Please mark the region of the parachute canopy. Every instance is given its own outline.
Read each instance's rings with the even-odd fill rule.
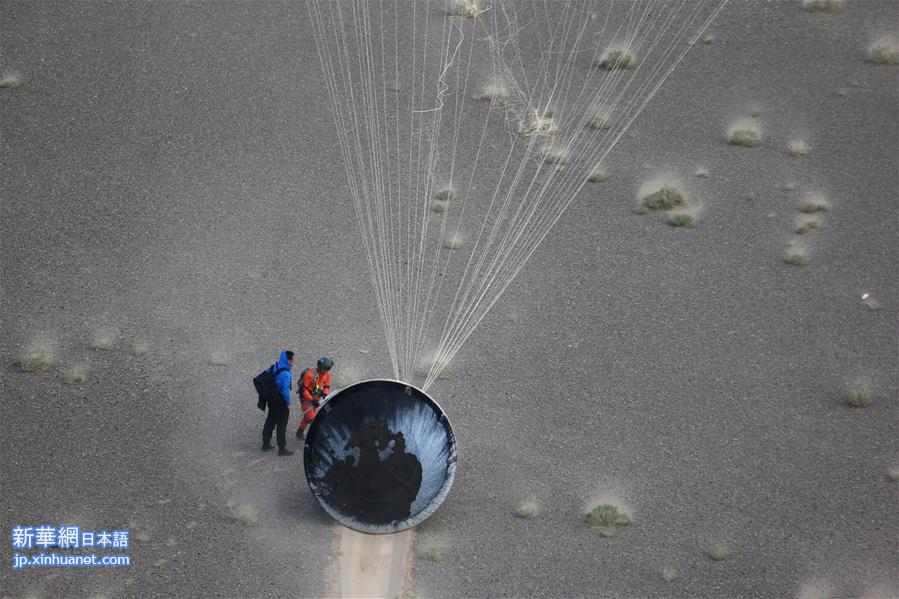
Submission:
[[[349,386],[328,397],[308,430],[304,452],[306,477],[314,496],[328,513],[343,525],[365,533],[393,533],[415,526],[431,515],[445,499],[453,482],[456,464],[456,444],[450,424],[442,409],[424,392],[403,382],[392,380],[370,380]]]

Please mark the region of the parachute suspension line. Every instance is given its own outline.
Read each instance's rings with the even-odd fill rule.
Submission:
[[[342,53],[346,52],[346,46],[340,43],[340,37],[334,14],[334,5],[329,5],[328,21],[333,29],[338,66],[335,66],[334,58],[328,51],[328,33],[325,28],[326,19],[319,2],[308,2],[307,6],[331,106],[338,142],[344,161],[362,243],[370,269],[370,274],[383,326],[387,333],[388,349],[395,371],[397,367],[396,349],[392,342],[390,316],[387,310],[387,293],[384,274],[386,267],[383,259],[373,247],[374,225],[367,201],[372,192],[367,187],[357,121],[350,122],[350,116],[355,117],[355,111],[344,110],[344,102],[353,102],[353,88],[349,74],[344,67],[348,63],[343,60]],[[353,137],[352,144],[348,132],[352,132]],[[338,78],[343,85],[338,87]],[[354,146],[357,152],[351,151]]]
[[[509,227],[498,251],[488,268],[488,275],[481,278],[481,284],[473,304],[467,306],[468,310],[474,311],[487,295],[491,284],[502,268],[504,263],[508,258],[523,234],[527,231],[529,223],[535,213],[540,206],[540,202],[543,198],[543,190],[552,182],[557,171],[553,168],[541,187],[528,211],[523,212],[527,202],[521,202],[518,210],[514,216],[513,225]],[[533,193],[534,186],[540,175],[538,168],[538,173],[533,177],[523,195],[527,198]],[[552,53],[562,57],[567,40],[563,39],[560,50]],[[556,83],[560,78],[558,74],[565,67],[557,66]],[[574,52],[570,52],[567,56],[573,56]],[[515,189],[516,185],[512,184],[511,189]],[[551,50],[555,44],[550,44]],[[552,91],[555,92],[555,85]],[[457,320],[454,324],[459,324]]]
[[[416,187],[416,195],[420,198],[421,210],[418,247],[412,250],[413,264],[408,283],[410,296],[405,303],[409,308],[405,332],[404,346],[406,350],[404,362],[403,380],[411,380],[413,372],[417,350],[415,343],[417,326],[421,317],[422,286],[424,279],[425,258],[428,252],[426,247],[427,241],[429,205],[436,181],[435,175],[437,162],[442,158],[438,152],[440,146],[441,124],[443,116],[443,96],[449,88],[444,78],[456,61],[458,50],[464,40],[464,34],[459,30],[459,39],[453,46],[452,39],[453,23],[447,19],[442,19],[441,52],[439,62],[442,67],[436,86],[435,109],[414,110],[411,119],[418,113],[425,123],[430,118],[427,128],[421,127],[418,132],[425,134],[427,151],[424,171],[418,179],[426,181],[425,189],[420,190]],[[427,70],[422,69],[422,104],[425,104],[425,92],[429,86],[426,78]],[[421,143],[417,160],[421,163]],[[445,217],[441,222],[441,231],[445,226]],[[449,180],[452,181],[452,167]],[[450,56],[450,47],[454,48]]]
[[[353,1],[345,15],[345,4],[313,2],[307,4],[326,85],[338,141],[346,170],[363,248],[365,253],[395,376],[409,378],[411,322],[418,310],[412,297],[413,283],[421,280],[423,241],[426,231],[427,200],[423,201],[420,214],[411,199],[430,195],[420,187],[432,187],[428,177],[436,160],[437,111],[431,123],[420,124],[415,103],[423,100],[427,70],[418,66],[419,53],[413,48],[410,80],[415,83],[420,71],[422,80],[420,97],[417,85],[413,85],[409,97],[409,154],[403,158],[401,137],[405,122],[389,116],[386,86],[386,57],[383,1],[380,6],[377,37],[381,50],[381,64],[377,66],[372,45],[375,33],[364,2]],[[399,79],[399,18],[395,4],[394,81]],[[403,189],[402,177],[392,176],[400,171],[400,160],[408,160],[407,183]],[[418,44],[416,6],[412,4],[413,44]],[[389,120],[394,120],[395,147],[391,149]],[[423,64],[427,63],[427,23],[425,38]],[[394,85],[394,101],[399,102],[399,86]],[[423,156],[423,144],[428,144],[427,161]],[[407,198],[407,201],[389,201],[393,197]],[[351,43],[356,50],[355,55],[349,50]],[[412,235],[420,229],[422,235]]]
[[[381,275],[387,301],[385,307],[392,331],[397,329],[397,316],[394,308],[395,304],[391,299],[396,290],[394,274],[396,260],[388,241],[390,232],[389,210],[384,181],[387,177],[383,165],[383,157],[385,153],[379,130],[379,114],[374,90],[375,86],[371,44],[372,36],[368,10],[353,1],[352,6],[352,22],[355,47],[361,49],[357,53],[356,71],[361,77],[361,91],[359,95],[362,112],[362,120],[358,116],[357,103],[350,104],[357,128],[361,127],[366,134],[364,138],[369,149],[367,156],[374,191],[371,196],[376,226],[372,231],[374,243],[385,267]],[[345,54],[347,61],[347,70],[351,71],[349,52]],[[393,353],[398,353],[394,332]],[[398,365],[401,359],[398,354],[395,361]],[[337,11],[342,12],[339,2]]]
[[[438,278],[440,244],[435,244],[432,254],[430,275],[418,325],[418,335],[413,341],[414,350],[410,366],[414,368],[421,360],[425,341],[425,337],[446,273],[448,262],[444,262],[444,267]],[[465,77],[461,79],[461,65],[457,66],[456,72],[455,87],[461,90],[460,102],[453,112],[453,136],[450,157],[448,184],[452,189],[454,178],[459,134],[462,129],[461,125],[464,112],[472,61],[474,54],[474,45],[473,40],[469,44],[468,58],[466,62]],[[459,31],[460,39],[454,52],[453,61],[465,38],[462,28],[454,22],[454,27]],[[446,234],[447,217],[444,211],[440,229],[439,238],[443,239]],[[475,159],[476,165],[479,156],[482,143],[486,133],[486,122],[481,135]],[[462,201],[462,213],[470,193],[472,184],[470,179]]]
[[[496,112],[488,109],[485,114],[484,123],[479,140],[474,162],[475,166],[472,170],[460,210],[460,214],[454,235],[458,235],[464,216],[468,200],[472,193],[476,171],[488,130],[488,126],[492,115]],[[480,233],[469,256],[469,259],[461,280],[464,281],[473,258],[477,251],[480,240]],[[445,277],[453,252],[449,252],[445,260],[441,279]],[[497,69],[498,65],[495,59],[492,64],[492,77],[495,82],[498,78]],[[439,347],[438,354],[429,366],[428,375],[432,371],[439,358]],[[494,195],[486,213],[491,213],[496,196]],[[454,141],[458,139],[458,128],[456,129]],[[456,299],[462,286],[458,285],[456,295]],[[503,169],[503,174],[508,166],[508,159]],[[486,218],[482,224],[481,233],[486,222]],[[464,95],[461,105],[464,109]],[[454,145],[454,158],[456,153]],[[468,83],[466,79],[466,89]]]
[[[457,326],[460,318],[459,314],[464,310],[465,303],[469,301],[475,282],[480,278],[483,283],[483,278],[478,276],[483,269],[484,261],[488,255],[488,251],[482,251],[480,258],[475,268],[474,275],[469,278],[463,293],[463,307],[458,308],[453,316],[454,320],[452,322],[448,319],[441,345],[442,350],[446,348],[446,328]],[[497,222],[490,233],[487,242],[488,249],[494,243],[496,236],[507,217],[507,213],[514,193],[509,192],[505,198]],[[439,369],[443,368],[451,356],[442,355],[434,366],[428,381],[424,384],[428,385],[439,373]],[[528,161],[522,160],[509,189],[516,189],[525,169]],[[507,227],[506,233],[497,249],[497,257],[509,246],[509,235],[514,231],[514,227]],[[562,18],[559,27],[565,27],[565,32],[560,46],[565,48],[571,27],[571,19]],[[557,62],[553,86],[550,96],[552,98],[558,87],[563,66],[561,62]],[[543,57],[547,59],[554,54],[560,57],[564,54],[560,51],[554,52],[556,33],[554,32],[549,52],[544,52]],[[526,203],[522,200],[511,220],[519,218]],[[535,150],[534,142],[537,138],[533,137],[525,153],[529,155]],[[539,73],[546,79],[548,69],[544,67],[539,69]],[[537,104],[544,106],[551,104],[551,100],[544,102],[540,100]],[[529,98],[524,105],[532,107],[533,101]],[[498,185],[494,195],[494,201],[500,189]],[[582,35],[583,27],[578,35]],[[508,158],[513,156],[511,151]],[[454,307],[458,302],[454,300]]]
[[[462,283],[458,288],[450,310],[451,314],[456,307],[461,293],[464,300],[470,292],[475,280],[475,275],[469,276],[472,261],[481,243],[487,222],[485,218],[482,224],[462,277]],[[479,272],[484,260],[488,254],[488,250],[493,243],[500,226],[505,221],[511,198],[511,193],[506,198],[501,207],[494,226],[491,230],[486,243],[486,249],[482,249],[474,273]],[[446,365],[442,353],[444,347],[447,330],[451,325],[452,320],[448,318],[444,327],[443,337],[437,357],[429,372],[425,385],[429,385]],[[502,60],[497,60],[498,56],[494,52],[493,57],[493,80],[500,80],[503,85],[514,81]],[[503,166],[499,180],[503,180],[511,162],[518,139],[514,133],[510,133],[511,147]],[[527,161],[523,159],[519,164],[512,187],[522,175]],[[492,213],[493,206],[496,202],[500,188],[498,184],[491,199],[487,212]],[[531,139],[526,151],[526,157],[530,155],[534,148],[535,139]],[[519,88],[515,86],[516,95],[521,95]],[[502,70],[502,75],[497,74]]]
[[[525,257],[530,255],[536,247],[536,243],[534,244],[525,244],[528,245],[526,246],[532,248],[527,252]],[[485,314],[487,309],[494,303],[496,298],[498,298],[498,293],[493,296],[492,300],[490,300],[484,312]],[[509,280],[510,282],[514,275],[521,269],[519,268],[513,268],[510,273]],[[452,354],[454,354],[456,350],[454,349],[450,349],[448,353],[447,359],[451,358]],[[544,230],[544,235],[548,228],[537,227],[537,231]],[[506,284],[502,284],[499,290],[500,293],[505,287],[506,287],[507,283]],[[482,316],[477,319],[475,323],[472,327],[477,325],[475,324],[481,320],[479,319],[483,317]],[[466,338],[469,333],[465,334],[464,335],[462,340],[463,342],[465,337]],[[539,243],[539,240],[536,242]]]
[[[516,255],[506,252],[501,263],[486,280],[476,301],[460,325],[458,314],[454,315],[455,334],[450,340],[442,339],[440,356],[430,372],[423,388],[428,389],[442,368],[446,366],[515,277],[561,215],[587,181],[584,177],[577,178],[569,176],[565,184],[558,189],[529,232]],[[704,22],[699,33],[695,35],[688,46],[681,51],[660,77],[656,77],[655,71],[661,68],[688,27],[694,24],[700,11],[698,5],[665,52],[662,60],[657,63],[652,74],[628,103],[628,108],[642,97],[642,100],[632,112],[619,133],[610,143],[603,143],[590,157],[599,157],[599,164],[603,161],[611,149],[657,92],[701,34],[726,3],[721,1]],[[629,38],[626,51],[630,50],[638,28],[634,28],[634,34]],[[664,31],[677,14],[673,13],[659,31]],[[660,32],[650,47],[651,52],[661,37]],[[590,105],[594,108],[599,105],[601,94]],[[576,135],[568,142],[568,147],[574,146],[577,139]],[[503,268],[503,263],[511,256],[510,266]],[[583,131],[585,123],[574,131]],[[589,120],[591,112],[587,112],[584,119]],[[623,91],[616,100],[615,105],[620,99]],[[504,276],[497,276],[504,270]]]
[[[427,390],[463,346],[588,180],[582,169],[561,167],[570,155],[580,163],[600,166],[682,59],[701,31],[685,47],[681,42],[696,25],[705,29],[727,0],[642,0],[604,5],[603,19],[597,21],[592,0],[522,4],[495,0],[488,13],[433,19],[434,4],[412,1],[310,0],[307,5],[365,256],[395,378],[411,381],[427,350],[435,352],[425,361],[423,390]],[[489,97],[490,107],[468,107],[473,70],[486,67],[501,94]],[[442,249],[443,240],[459,238],[470,212],[474,225],[468,258],[456,268],[457,251]],[[440,181],[457,190],[449,211],[431,212],[431,203]],[[613,47],[625,56],[640,56],[631,69],[602,64]],[[615,115],[613,127],[591,126],[596,115]],[[476,144],[471,121],[482,109],[482,121]],[[489,63],[478,57],[485,46]],[[528,45],[518,43],[526,30]],[[718,3],[707,15],[706,3]]]
[[[512,218],[512,226],[506,227],[506,232],[489,267],[488,272],[496,267],[497,261],[509,252],[514,245],[514,239],[520,236],[528,221],[519,221],[522,217],[522,211],[526,208],[527,202],[522,200]],[[475,301],[470,296],[475,281],[480,280],[481,286],[487,285],[489,290],[489,278],[485,276],[478,276],[483,266],[484,260],[487,256],[487,252],[483,252],[476,268],[475,275],[469,280],[469,284],[465,291],[464,299],[468,300],[468,304],[457,310],[455,314],[451,326],[456,329],[455,335],[464,334],[459,332],[460,313],[476,308],[488,291],[482,289],[477,296],[477,302],[473,308],[471,302]],[[571,28],[570,25],[575,14],[568,18],[560,19],[560,26],[567,25],[557,51],[555,41],[557,33],[553,33],[549,50],[542,55],[547,58],[553,55],[560,57],[564,55],[563,51],[567,46]],[[451,345],[447,346],[446,333],[441,343],[441,349],[445,353],[441,355],[425,383],[426,388],[439,373],[439,369],[444,368],[455,353]],[[527,161],[523,159],[503,203],[503,212],[507,209],[512,199],[513,194],[523,173]],[[556,73],[553,79],[553,87],[550,93],[550,99],[555,94],[565,69],[570,70],[570,61],[567,66],[557,61],[556,68]],[[540,174],[543,164],[538,167],[538,173],[533,176],[524,195],[527,200]],[[497,224],[494,228],[488,241],[489,246],[502,225],[502,219],[498,219]],[[584,30],[583,26],[578,32],[575,44],[579,43]],[[541,68],[540,73],[546,78],[547,68]],[[534,148],[533,139],[528,149],[529,154]],[[557,172],[550,170],[549,182]],[[550,104],[549,100],[544,104],[541,100],[540,105]],[[535,200],[532,209],[538,205]],[[529,98],[527,105],[532,105]],[[538,194],[536,201],[541,200]],[[569,53],[569,58],[575,54]],[[519,224],[518,229],[513,225]]]

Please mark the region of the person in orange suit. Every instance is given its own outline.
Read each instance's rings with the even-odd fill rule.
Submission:
[[[309,425],[314,419],[321,402],[331,391],[331,376],[330,371],[333,365],[333,359],[326,357],[318,359],[317,368],[303,370],[297,391],[300,397],[301,406],[303,413],[300,420],[299,427],[296,434],[297,438],[303,438]]]

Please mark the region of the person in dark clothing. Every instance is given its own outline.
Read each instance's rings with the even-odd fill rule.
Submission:
[[[276,393],[268,401],[268,411],[262,434],[263,439],[262,450],[267,451],[273,449],[271,442],[273,430],[277,431],[278,456],[292,456],[294,452],[286,448],[286,428],[290,413],[290,390],[292,377],[291,368],[293,364],[294,353],[290,351],[282,351],[278,360],[269,370],[275,374]]]

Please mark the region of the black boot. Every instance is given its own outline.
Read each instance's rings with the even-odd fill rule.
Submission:
[[[294,451],[288,450],[285,448],[279,448],[277,456],[289,456],[294,454]]]
[[[275,448],[274,447],[274,446],[269,443],[264,443],[262,446],[262,451],[269,451]]]
[[[304,432],[302,428],[298,428],[296,432],[296,438],[302,440],[304,437]]]

